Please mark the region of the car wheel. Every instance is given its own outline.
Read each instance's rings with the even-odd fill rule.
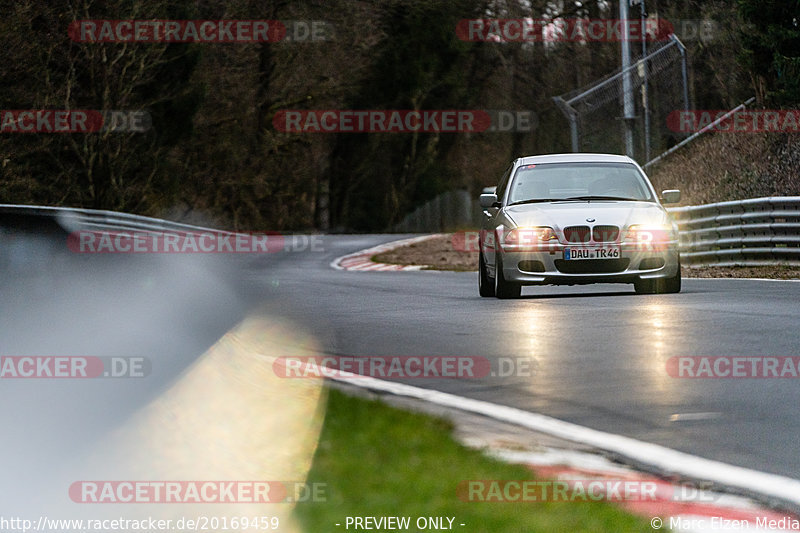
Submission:
[[[499,249],[495,254],[496,260],[494,292],[497,298],[503,299],[518,298],[521,294],[521,283],[510,282],[506,281],[503,275],[501,255]]]
[[[679,262],[677,271],[674,277],[648,280],[639,280],[634,283],[635,293],[646,294],[679,293],[681,289],[681,277],[680,262]]]
[[[655,293],[655,285],[653,281],[648,279],[644,280],[641,279],[634,282],[634,289],[637,294],[651,294]]]
[[[483,254],[479,250],[479,294],[483,297],[490,297],[495,296],[495,289],[494,282],[488,275]]]
[[[678,266],[676,274],[673,277],[660,280],[660,284],[657,288],[659,293],[679,293],[681,290],[681,269],[680,262],[678,262]]]

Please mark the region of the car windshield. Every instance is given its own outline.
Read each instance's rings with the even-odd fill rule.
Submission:
[[[509,204],[569,200],[600,200],[605,199],[647,201],[653,201],[652,194],[642,175],[636,167],[629,163],[593,163],[554,163],[523,165],[517,169],[512,184],[509,199]]]

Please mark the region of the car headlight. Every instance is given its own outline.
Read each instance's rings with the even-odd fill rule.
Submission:
[[[501,236],[503,246],[514,247],[520,249],[530,248],[531,249],[538,249],[545,245],[557,240],[557,236],[553,228],[544,226],[538,226],[536,227],[520,227],[512,229]]]
[[[628,227],[623,242],[627,244],[634,244],[641,249],[649,249],[662,250],[666,248],[667,244],[678,239],[677,233],[671,224],[663,224],[643,225],[632,225]]]

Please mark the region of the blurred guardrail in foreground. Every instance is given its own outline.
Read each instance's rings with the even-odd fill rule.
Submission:
[[[134,231],[138,233],[157,232],[209,232],[228,234],[224,231],[137,215],[109,211],[74,208],[5,204],[0,204],[0,271],[4,274],[35,274],[63,267],[63,262],[74,257],[67,247],[67,235],[74,231]]]
[[[35,228],[56,222],[63,229],[69,231],[80,229],[85,230],[111,230],[166,231],[212,231],[220,233],[228,233],[221,230],[217,230],[138,215],[110,211],[76,208],[37,206],[8,204],[0,204],[0,221],[3,225]]]
[[[681,245],[681,256],[683,264],[697,266],[758,266],[782,264],[800,266],[800,196],[794,197],[767,197],[667,209],[679,225]]]

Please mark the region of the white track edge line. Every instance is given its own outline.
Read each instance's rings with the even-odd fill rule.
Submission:
[[[800,506],[800,480],[758,471],[692,455],[662,446],[619,435],[592,429],[537,413],[433,390],[339,371],[340,377],[334,376],[328,378],[364,388],[420,399],[438,405],[475,413],[571,441],[585,444],[598,449],[619,454],[642,464],[657,468],[661,471],[714,482],[751,492],[784,500]]]

